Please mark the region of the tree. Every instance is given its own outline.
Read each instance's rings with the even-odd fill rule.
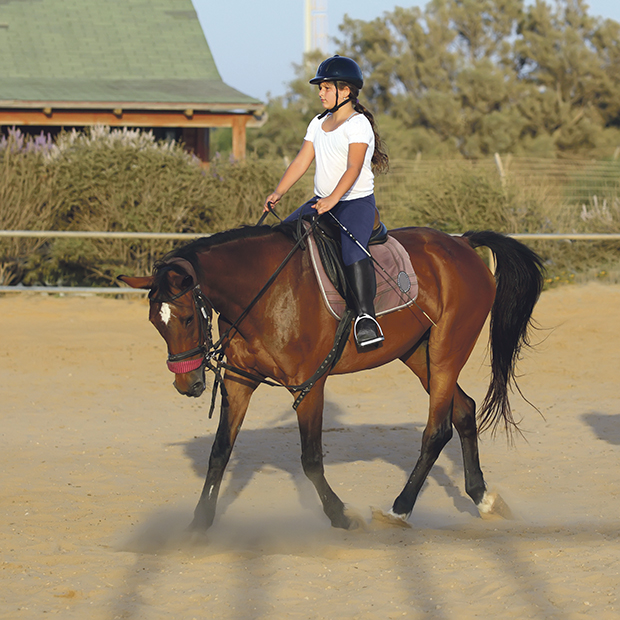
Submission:
[[[526,4],[525,0],[431,0],[424,9],[418,7],[400,8],[368,22],[345,17],[340,27],[339,53],[356,59],[366,77],[360,100],[374,113],[391,157],[413,157],[419,152],[431,155],[476,158],[499,152],[553,157],[575,155],[610,155],[620,143],[620,23],[588,16],[586,0],[554,0],[553,4],[540,0]],[[260,131],[251,133],[250,145],[259,155],[292,158],[299,148],[307,123],[320,109],[307,83],[322,58],[318,54],[296,67],[297,76],[285,96],[269,101],[270,120]]]
[[[540,136],[544,138],[550,137],[557,151],[561,153],[590,151],[605,142],[605,128],[610,119],[606,111],[618,93],[618,81],[604,68],[603,50],[610,51],[608,35],[612,29],[608,24],[606,34],[598,34],[603,26],[600,21],[587,15],[587,6],[583,0],[563,0],[557,3],[555,10],[544,2],[537,0],[524,15],[519,25],[514,57],[515,73],[526,88],[527,95],[518,107],[525,121],[525,134],[535,139]],[[614,101],[612,108],[618,109]]]
[[[617,140],[620,123],[620,25],[610,20],[604,21],[589,17],[584,0],[556,0],[555,9],[542,0],[526,7],[523,0],[432,0],[423,11],[418,8],[398,8],[368,23],[346,17],[341,27],[341,52],[360,61],[370,86],[364,90],[370,106],[389,118],[386,140],[389,145],[393,138],[404,155],[419,151],[435,153],[453,149],[466,157],[477,157],[495,152],[529,152],[544,154],[591,152]]]
[[[507,69],[510,58],[509,36],[514,32],[523,7],[523,0],[432,0],[424,12],[417,7],[399,8],[369,23],[346,18],[340,29],[344,36],[340,44],[344,53],[360,61],[372,86],[366,93],[371,107],[400,121],[399,134],[403,129],[411,137],[410,150],[421,151],[430,146],[433,151],[455,150],[468,157],[475,157],[499,150],[510,150],[520,135],[520,126],[512,107],[518,95],[517,86]]]
[[[620,24],[612,20],[606,20],[594,31],[591,42],[599,57],[605,78],[605,87],[601,94],[599,109],[607,127],[614,128],[620,128]]]

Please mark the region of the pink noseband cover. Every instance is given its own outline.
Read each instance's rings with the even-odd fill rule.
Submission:
[[[185,360],[178,362],[167,362],[168,369],[172,372],[176,374],[182,374],[190,372],[200,367],[204,361],[202,357],[197,359]]]

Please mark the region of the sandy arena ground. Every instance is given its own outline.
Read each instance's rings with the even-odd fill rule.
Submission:
[[[328,480],[346,503],[359,511],[370,525],[364,532],[332,530],[300,465],[298,433],[290,399],[282,389],[263,387],[254,397],[223,486],[217,519],[204,546],[188,544],[183,535],[200,491],[216,422],[207,418],[209,394],[196,401],[177,395],[165,363],[165,344],[148,322],[146,301],[28,295],[0,297],[0,369],[2,516],[0,524],[1,570],[0,618],[18,620],[51,617],[97,620],[128,619],[428,619],[465,620],[474,618],[608,620],[620,618],[620,287],[591,284],[545,291],[536,310],[541,344],[520,364],[522,392],[541,410],[541,416],[516,395],[512,402],[527,438],[509,447],[504,436],[481,438],[481,460],[489,488],[499,491],[514,513],[514,520],[482,520],[464,492],[459,440],[453,438],[434,467],[410,520],[412,529],[397,529],[370,523],[371,507],[390,508],[417,458],[428,401],[414,376],[398,361],[378,370],[328,380],[324,439]],[[462,375],[461,384],[479,402],[487,389],[486,334]]]

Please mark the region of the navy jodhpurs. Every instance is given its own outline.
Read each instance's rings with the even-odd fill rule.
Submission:
[[[368,249],[368,243],[374,227],[376,208],[374,194],[356,199],[339,201],[331,211],[335,216],[359,242],[364,248]],[[348,266],[369,256],[341,229],[341,239],[343,262]],[[306,214],[317,214],[313,206],[320,199],[315,196],[288,216],[284,221],[293,221]],[[323,217],[330,218],[326,213]]]

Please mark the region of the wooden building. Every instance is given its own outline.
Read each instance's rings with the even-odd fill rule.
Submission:
[[[245,157],[246,127],[260,126],[265,116],[263,103],[228,86],[222,81],[194,9],[191,0],[10,0],[0,3],[0,126],[4,129],[15,126],[34,133],[100,124],[152,129],[158,137],[181,139],[205,162],[209,159],[209,128],[232,127],[233,155],[238,159]],[[233,36],[235,24],[222,24]]]

